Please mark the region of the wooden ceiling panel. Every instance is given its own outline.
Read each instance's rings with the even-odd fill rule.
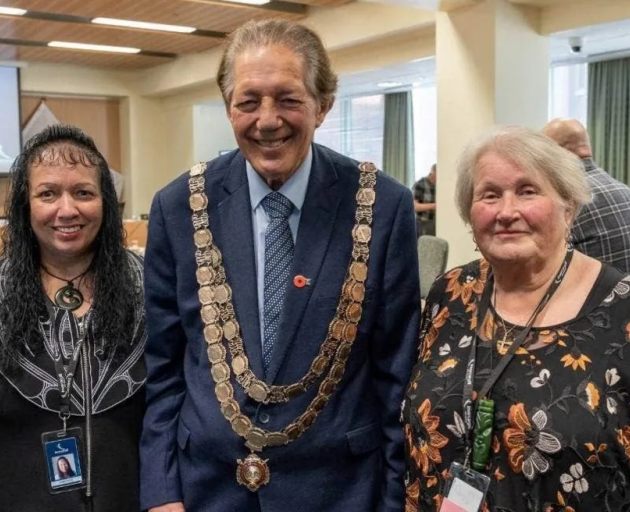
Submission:
[[[0,45],[0,60],[18,60],[32,62],[49,62],[63,64],[72,64],[80,66],[96,67],[134,70],[152,67],[170,61],[170,59],[138,55],[131,55],[96,52],[79,51],[41,47],[33,47]],[[68,80],[73,79],[69,75]]]
[[[0,18],[0,39],[34,40],[44,42],[55,41],[63,41],[107,45],[133,47],[145,50],[173,53],[191,53],[206,50],[221,44],[221,39],[205,37],[166,33],[159,33],[152,31],[126,30],[118,28],[98,26],[84,24],[53,22],[23,18]]]
[[[236,4],[234,6],[213,4],[204,2],[184,0],[59,0],[52,2],[48,0],[3,0],[3,5],[45,12],[52,12],[87,17],[105,17],[190,26],[201,29],[221,31],[231,31],[250,19],[277,17],[296,20],[304,18],[304,15],[283,13],[276,11],[264,10]],[[329,0],[314,0],[324,2]]]
[[[285,0],[285,12],[239,4],[219,3],[203,0],[0,0],[1,5],[52,14],[72,16],[83,18],[105,17],[194,27],[202,30],[228,33],[250,20],[259,20],[271,18],[282,18],[296,21],[305,18],[306,10],[301,6],[294,6],[297,12],[287,12],[287,2],[316,6],[337,6],[354,0]],[[53,40],[140,48],[144,51],[174,54],[178,56],[210,50],[222,43],[221,39],[202,36],[100,26],[87,23],[61,22],[30,18],[0,16],[0,39],[21,41],[48,42]],[[163,57],[102,53],[21,45],[10,46],[0,44],[0,60],[45,61],[59,63],[71,63],[96,67],[131,69],[151,67],[171,60]]]

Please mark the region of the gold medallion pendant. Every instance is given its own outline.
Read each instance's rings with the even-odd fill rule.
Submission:
[[[247,487],[251,492],[255,492],[261,487],[269,483],[270,477],[270,471],[266,462],[253,452],[246,457],[244,461],[240,459],[237,460],[238,463],[236,475],[237,481],[240,485]]]

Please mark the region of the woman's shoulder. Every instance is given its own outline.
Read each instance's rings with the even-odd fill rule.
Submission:
[[[598,281],[595,286],[599,287],[605,296],[600,304],[606,306],[610,306],[623,302],[624,308],[628,308],[628,302],[630,299],[630,274],[624,274],[607,264],[603,264],[601,277]]]
[[[432,286],[427,298],[427,302],[443,302],[444,299],[451,300],[462,298],[464,303],[467,303],[475,297],[481,294],[486,283],[490,266],[486,259],[481,258],[450,269],[438,277]]]
[[[138,254],[128,249],[125,250],[127,256],[127,260],[130,267],[133,271],[138,273],[141,279],[143,275],[144,265],[144,258]]]

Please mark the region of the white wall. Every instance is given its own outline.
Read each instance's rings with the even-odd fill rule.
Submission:
[[[194,143],[193,152],[195,162],[212,160],[219,155],[219,151],[226,150],[236,149],[237,145],[232,129],[231,125],[226,115],[226,111],[222,102],[195,105],[193,111],[193,135]]]

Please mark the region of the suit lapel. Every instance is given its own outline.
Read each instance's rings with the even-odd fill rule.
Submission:
[[[328,248],[338,209],[340,198],[340,189],[334,164],[323,151],[314,145],[312,168],[299,225],[289,286],[284,301],[284,308],[266,379],[271,384],[276,377],[289,348],[301,323]],[[310,279],[313,285],[299,288],[293,285],[293,278],[298,274]]]
[[[262,353],[258,308],[256,270],[254,249],[251,204],[244,158],[239,154],[233,161],[223,183],[228,196],[219,203],[218,210],[222,234],[220,248],[229,283],[233,292],[233,301],[243,340],[252,371],[259,376],[263,376]]]

